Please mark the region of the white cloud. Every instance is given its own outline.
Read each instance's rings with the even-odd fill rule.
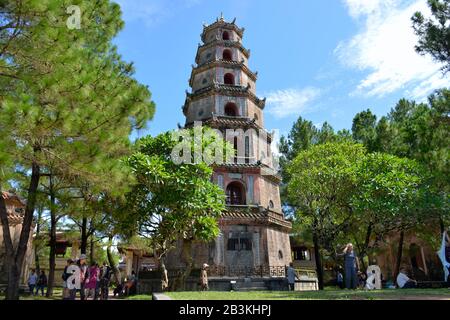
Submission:
[[[267,95],[268,113],[271,114],[277,118],[283,118],[294,115],[297,116],[304,113],[311,112],[310,103],[314,101],[320,94],[321,92],[318,88],[308,87],[303,89],[291,89],[279,90],[271,92]]]
[[[433,90],[441,87],[450,85],[450,80],[443,77],[440,71],[441,65],[437,64],[428,56],[421,56],[414,51],[418,39],[412,28],[411,18],[415,11],[420,11],[430,14],[425,0],[344,0],[350,14],[353,18],[363,22],[363,27],[361,31],[348,41],[341,42],[336,49],[335,53],[343,64],[350,67],[369,72],[359,84],[354,93],[370,96],[382,96],[400,90],[408,94],[415,99],[422,99]]]
[[[364,15],[372,14],[378,10],[383,7],[390,7],[396,4],[398,4],[399,0],[346,0],[344,1],[348,9],[350,15],[354,18],[358,18]]]

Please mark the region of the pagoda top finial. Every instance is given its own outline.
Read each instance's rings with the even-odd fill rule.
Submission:
[[[222,13],[221,11],[220,20],[220,21],[224,21],[223,11]]]

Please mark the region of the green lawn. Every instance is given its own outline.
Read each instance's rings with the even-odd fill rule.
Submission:
[[[166,295],[175,300],[374,300],[393,299],[397,300],[410,299],[446,299],[450,300],[450,289],[418,289],[416,290],[391,290],[367,291],[357,290],[359,291],[339,290],[327,290],[320,292],[231,292],[177,292],[167,293]]]
[[[359,290],[355,291],[343,290],[337,290],[329,288],[324,291],[308,292],[271,292],[267,291],[247,292],[216,292],[212,291],[206,292],[176,292],[164,293],[174,300],[381,300],[385,299],[390,300],[427,299],[434,300],[450,300],[450,289],[424,289],[402,290],[391,290],[367,291]],[[53,297],[49,298],[38,296],[33,296],[25,295],[21,296],[20,300],[61,300],[62,294],[62,290],[57,288]],[[137,295],[124,298],[120,298],[117,300],[152,300],[152,295]],[[0,300],[5,295],[0,295]]]
[[[23,294],[20,296],[20,300],[61,300],[62,298],[62,288],[58,287],[55,287],[53,291],[53,296],[48,298],[45,296],[37,295],[39,296],[34,296],[27,294]],[[4,293],[1,293],[0,296],[0,300],[4,298]],[[44,293],[45,295],[45,290]]]

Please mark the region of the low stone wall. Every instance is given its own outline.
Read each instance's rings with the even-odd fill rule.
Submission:
[[[208,282],[210,291],[231,291],[233,288],[238,291],[253,287],[252,284],[257,284],[259,290],[278,291],[288,291],[288,284],[286,278],[257,278],[253,279],[235,278],[210,278]],[[157,279],[140,279],[138,282],[138,294],[149,294],[161,292],[161,280]],[[186,280],[185,287],[185,291],[200,291],[199,280],[200,279],[191,277]],[[308,289],[313,290],[312,287],[307,287],[303,286],[298,288],[304,290]],[[237,283],[232,284],[232,280]]]

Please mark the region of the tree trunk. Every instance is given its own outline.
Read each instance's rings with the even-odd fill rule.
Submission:
[[[168,272],[167,269],[165,265],[165,260],[164,255],[163,255],[159,257],[159,262],[160,268],[162,272],[161,285],[161,291],[164,292],[168,290],[169,286]]]
[[[28,192],[27,202],[23,219],[22,228],[16,252],[12,246],[12,240],[9,231],[9,225],[7,222],[9,241],[5,241],[7,252],[13,248],[11,253],[7,253],[6,268],[8,271],[8,283],[5,298],[7,300],[18,300],[19,296],[20,278],[30,235],[36,201],[37,192],[40,176],[40,167],[36,162],[32,162],[32,172]],[[5,217],[7,221],[7,212],[2,213],[2,224]],[[7,246],[11,246],[9,250]]]
[[[359,271],[365,272],[367,270],[366,265],[364,259],[367,255],[368,251],[368,248],[370,244],[370,240],[372,232],[372,223],[369,223],[366,233],[366,238],[364,244],[363,250],[364,251],[360,252],[360,261],[362,269],[362,270]],[[369,265],[371,264],[370,260],[369,262],[368,261]]]
[[[39,252],[39,248],[35,245],[34,249],[35,261],[35,265],[36,273],[39,274],[40,274],[40,267]],[[40,222],[42,218],[42,213],[43,209],[41,208],[39,208],[38,212],[37,223],[36,234],[36,238],[39,238],[40,234],[40,226],[41,228]]]
[[[56,257],[56,220],[53,214],[51,214],[50,236],[49,246],[50,244],[49,262],[48,285],[47,292],[47,297],[52,296],[53,294],[53,290],[55,277]]]
[[[186,281],[187,279],[190,275],[193,268],[194,262],[192,256],[192,240],[183,239],[182,254],[183,260],[185,261],[186,265],[185,271],[184,271],[178,279],[176,287],[173,289],[178,290],[183,290],[183,292],[186,288]]]
[[[113,272],[114,277],[117,285],[121,283],[121,277],[119,269],[117,267],[114,262],[111,251],[111,243],[112,239],[110,237],[109,242],[109,243],[107,247],[107,256],[109,264]]]
[[[48,286],[46,296],[49,297],[53,295],[53,290],[55,277],[56,257],[56,230],[57,226],[56,209],[56,199],[54,191],[53,181],[53,177],[51,174],[49,177],[50,207],[50,239],[49,243],[50,247],[49,260]]]
[[[91,264],[94,260],[94,238],[92,234],[90,237],[90,258]]]
[[[314,229],[313,233],[314,253],[315,254],[316,268],[318,280],[319,290],[324,290],[323,271],[322,261],[320,253],[320,247],[319,240],[317,234],[317,233]]]
[[[82,219],[81,234],[81,241],[80,248],[81,254],[86,254],[87,250],[87,244],[88,238],[87,229],[87,225],[88,219],[83,217]]]
[[[394,283],[396,280],[397,276],[399,273],[401,266],[402,255],[403,251],[404,235],[404,231],[401,231],[398,246],[397,258],[396,262],[396,266],[394,272]]]
[[[10,232],[9,226],[8,215],[6,207],[6,203],[3,197],[2,191],[0,189],[0,216],[3,232],[3,238],[5,246],[6,253],[4,261],[8,276],[8,280],[11,277],[12,269],[14,266],[14,254],[15,256],[14,248]],[[4,299],[8,299],[7,295]]]

